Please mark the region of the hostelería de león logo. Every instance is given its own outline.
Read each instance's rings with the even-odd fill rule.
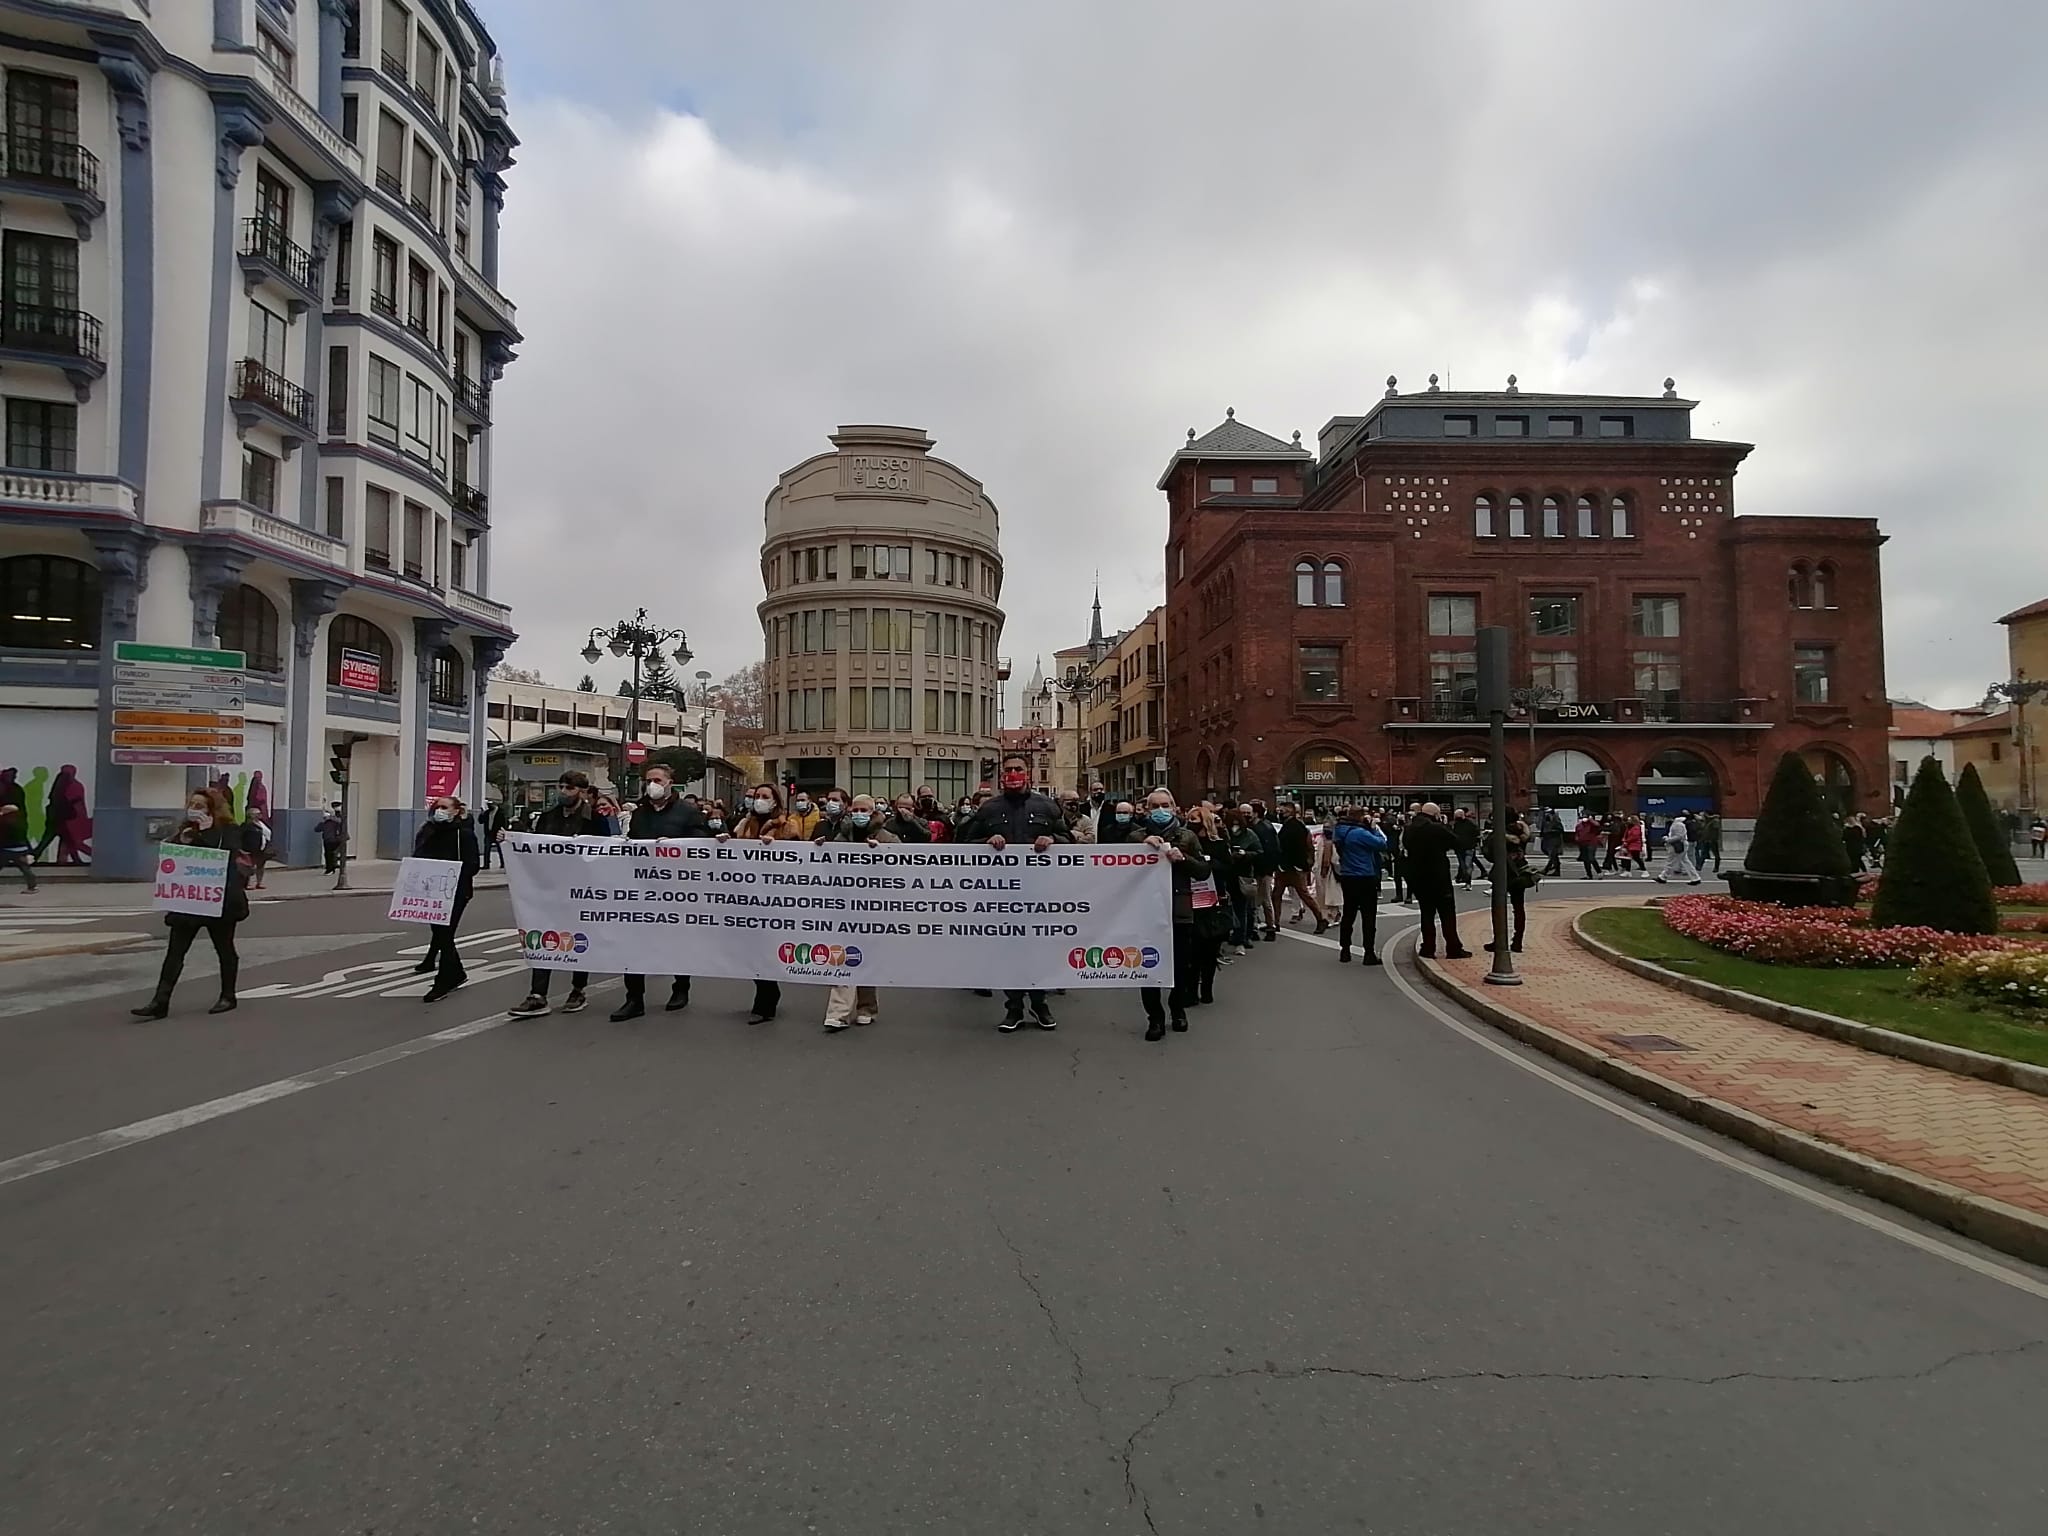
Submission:
[[[536,929],[524,931],[523,940],[525,949],[543,956],[570,956],[584,954],[590,946],[587,933]]]
[[[1154,946],[1112,945],[1108,946],[1076,946],[1070,950],[1067,959],[1070,968],[1078,971],[1135,973],[1156,968],[1161,962],[1161,952]]]
[[[857,968],[863,961],[862,951],[856,946],[792,941],[782,943],[778,950],[778,958],[786,966],[801,967],[847,969]]]

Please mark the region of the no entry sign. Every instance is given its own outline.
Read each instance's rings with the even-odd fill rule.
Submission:
[[[624,750],[624,758],[628,764],[637,766],[645,763],[648,756],[648,747],[642,742],[636,740],[626,743]]]

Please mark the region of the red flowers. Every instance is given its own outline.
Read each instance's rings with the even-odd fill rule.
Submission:
[[[1791,908],[1718,896],[1677,897],[1661,907],[1667,924],[1673,931],[1734,955],[1766,963],[1841,968],[1912,967],[1933,959],[2004,949],[2011,941],[1987,936],[1951,934],[1928,928],[1872,928],[1866,914],[1853,908]]]
[[[1999,887],[1993,892],[1999,906],[2048,906],[2048,882],[2015,886]]]

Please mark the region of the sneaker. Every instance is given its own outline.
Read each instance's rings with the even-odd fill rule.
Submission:
[[[851,1021],[857,1026],[868,1026],[876,1023],[876,1016],[872,1014],[866,1014],[856,1013]]]
[[[1701,877],[1696,876],[1687,882],[1689,885],[1697,885],[1703,882],[1702,881]]]
[[[507,1010],[508,1015],[512,1017],[528,1017],[546,1014],[549,1010],[549,1005],[544,995],[536,992],[530,994],[520,1003]]]
[[[1040,1030],[1049,1031],[1054,1030],[1059,1026],[1048,1008],[1033,1009],[1033,1021]]]
[[[1023,1021],[1022,1012],[1011,1013],[1007,1012],[997,1026],[1000,1032],[1016,1032],[1021,1028]]]
[[[823,1030],[828,1033],[842,1032],[850,1026],[850,1019],[829,1019],[823,1020]]]
[[[582,1011],[587,1005],[587,996],[583,989],[571,989],[560,1010],[566,1013],[574,1013]]]
[[[1653,877],[1656,883],[1667,883],[1665,876],[1660,874]]]

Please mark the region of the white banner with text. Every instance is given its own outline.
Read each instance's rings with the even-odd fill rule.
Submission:
[[[976,845],[886,845],[573,839],[511,834],[502,843],[515,916],[535,967],[878,986],[1028,988],[1172,984],[1171,873],[1163,857],[1150,848],[1058,845],[1041,855],[1017,846],[998,851]]]

